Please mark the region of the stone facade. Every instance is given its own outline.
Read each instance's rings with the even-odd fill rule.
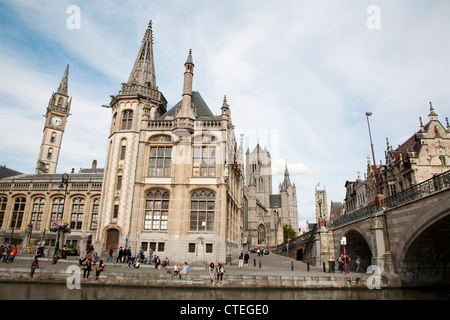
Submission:
[[[246,185],[244,188],[244,218],[243,229],[248,249],[257,247],[261,248],[266,247],[275,246],[283,242],[283,225],[289,225],[298,233],[298,212],[296,191],[295,184],[291,184],[288,170],[286,164],[284,180],[279,186],[279,194],[272,194],[272,176],[271,157],[269,152],[258,144],[252,152],[247,149],[246,156]]]
[[[68,68],[56,93],[52,95],[47,110],[43,141],[35,175],[15,175],[0,180],[0,235],[5,242],[14,239],[26,246],[26,234],[35,240],[43,238],[51,245],[55,244],[56,233],[48,232],[52,221],[63,219],[69,222],[72,232],[62,241],[72,243],[80,250],[85,250],[91,242],[99,253],[109,247],[130,246],[133,252],[151,249],[163,259],[167,256],[171,261],[208,262],[225,261],[242,250],[242,202],[244,174],[242,161],[238,161],[237,146],[229,107],[225,96],[218,116],[213,114],[198,92],[192,90],[194,65],[191,50],[185,64],[182,100],[168,111],[167,101],[156,85],[155,69],[153,58],[153,37],[151,22],[146,31],[136,60],[128,80],[107,106],[111,111],[111,124],[105,168],[98,169],[94,161],[93,168],[62,176],[55,173],[59,150],[70,107],[71,100],[68,96]],[[48,144],[51,140],[54,156],[49,158]],[[29,224],[33,226],[31,232],[26,231]],[[57,114],[59,121],[53,120]]]

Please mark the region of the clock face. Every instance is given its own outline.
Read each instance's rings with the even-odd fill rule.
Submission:
[[[53,117],[51,121],[53,122],[51,123],[58,126],[61,125],[62,121],[59,117]]]

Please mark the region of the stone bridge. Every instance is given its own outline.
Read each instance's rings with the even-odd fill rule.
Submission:
[[[300,260],[316,265],[321,265],[331,257],[335,259],[342,253],[344,248],[341,244],[342,237],[346,237],[346,252],[351,258],[349,265],[351,271],[356,268],[355,262],[357,257],[361,259],[363,270],[372,265],[377,265],[382,272],[399,276],[403,286],[450,285],[450,170],[385,200],[385,206],[381,208],[370,206],[342,216],[332,222],[330,226],[317,228],[306,235],[300,236],[298,240],[289,242],[290,252],[303,254]]]

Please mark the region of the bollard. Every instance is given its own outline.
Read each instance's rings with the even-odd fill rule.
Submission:
[[[256,267],[256,259],[254,259],[254,267]]]
[[[261,268],[261,261],[259,261],[259,268]]]
[[[309,273],[310,269],[310,265],[308,261],[307,263],[307,270]]]
[[[291,271],[294,271],[294,262],[291,262]]]

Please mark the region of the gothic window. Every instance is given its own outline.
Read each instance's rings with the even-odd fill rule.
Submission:
[[[172,147],[155,146],[150,148],[149,171],[149,176],[160,176],[169,177],[170,175],[171,163]]]
[[[38,197],[33,200],[33,205],[31,217],[31,221],[30,221],[33,226],[33,228],[39,230],[41,226],[42,219],[44,208],[45,203],[45,199],[42,197]]]
[[[205,190],[200,190],[192,193],[191,198],[191,206],[190,227],[190,231],[214,231],[214,218],[215,200],[215,196],[213,192]]]
[[[216,158],[216,150],[215,146],[203,146],[201,147],[194,147],[193,162],[193,176],[211,177],[215,176]]]
[[[24,197],[17,197],[14,201],[12,218],[10,226],[10,228],[14,228],[16,229],[20,228],[22,223],[24,212],[26,202],[26,198]]]
[[[82,226],[83,216],[85,204],[85,199],[81,197],[73,198],[71,214],[70,228],[73,230],[81,230]]]
[[[64,198],[60,197],[58,197],[53,200],[51,212],[51,223],[55,221],[61,220],[63,215],[64,202]]]
[[[52,156],[53,150],[53,148],[49,148],[48,151],[47,155],[47,159],[50,160]]]
[[[94,198],[93,200],[91,214],[91,230],[96,230],[98,226],[98,214],[99,210],[100,198]]]
[[[145,212],[144,229],[147,230],[167,230],[168,222],[169,201],[170,197],[168,192],[164,190],[152,190],[146,193],[146,203]]]
[[[117,177],[116,190],[121,190],[122,180],[122,175],[118,175]]]
[[[265,228],[263,224],[260,224],[258,227],[257,231],[258,243],[258,244],[262,244],[266,242],[266,232]]]
[[[50,140],[51,143],[54,143],[55,141],[56,136],[56,132],[52,132]]]
[[[5,215],[6,210],[7,198],[5,197],[0,197],[0,227],[2,226],[4,217]]]
[[[124,110],[122,114],[122,130],[127,130],[131,129],[133,117],[133,111],[131,110]]]

